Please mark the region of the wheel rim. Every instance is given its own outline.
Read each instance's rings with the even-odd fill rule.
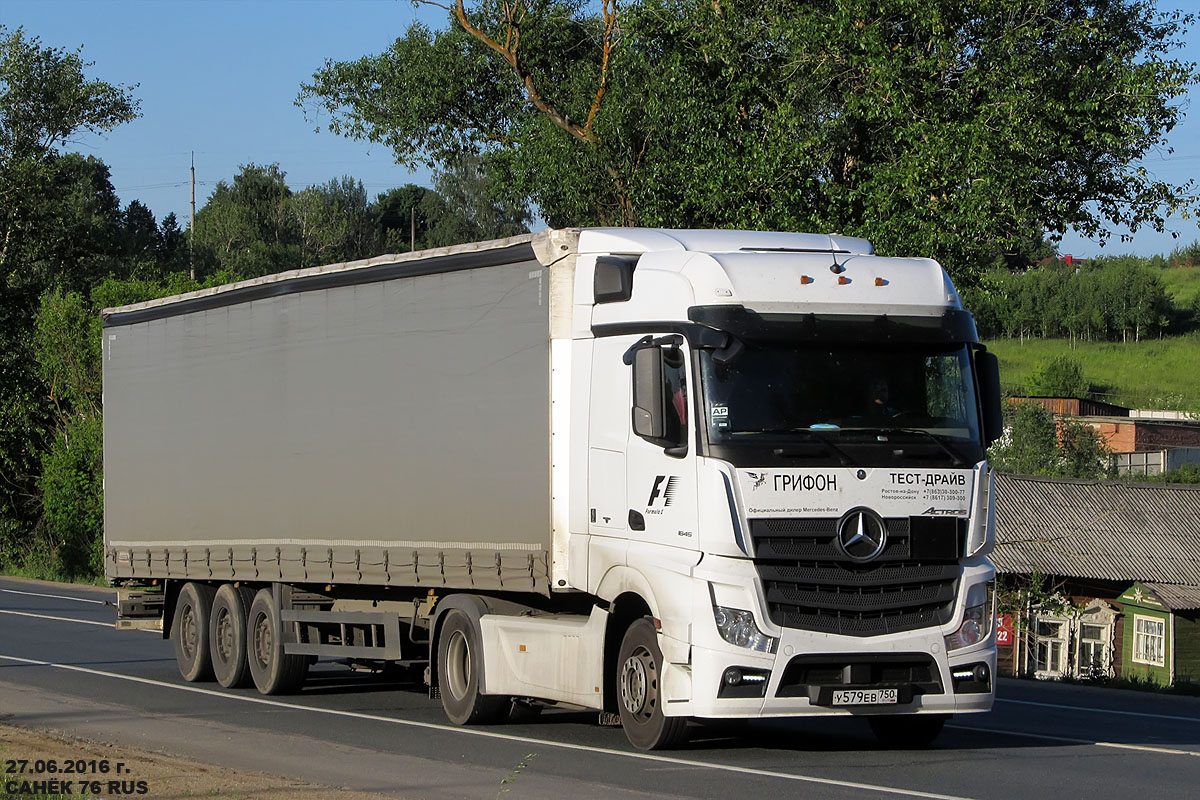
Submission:
[[[273,636],[269,620],[265,615],[261,615],[256,621],[254,629],[254,642],[255,658],[260,667],[266,668],[271,664],[273,648]]]
[[[639,646],[623,664],[620,679],[620,693],[623,706],[631,714],[641,720],[649,719],[656,705],[657,695],[657,687],[655,662],[647,648]]]
[[[446,651],[446,678],[451,695],[457,700],[466,697],[471,678],[471,660],[470,645],[464,633],[458,630],[451,632]]]
[[[194,607],[188,603],[184,608],[181,614],[180,646],[186,658],[190,661],[194,659],[198,645],[198,632]]]
[[[228,609],[222,608],[217,611],[215,626],[216,628],[215,647],[216,655],[224,664],[232,660],[234,648],[234,634],[231,615]]]

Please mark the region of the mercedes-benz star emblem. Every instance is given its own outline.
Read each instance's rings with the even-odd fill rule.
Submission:
[[[837,546],[849,558],[858,563],[868,562],[878,557],[886,546],[887,530],[882,518],[870,509],[860,507],[849,510],[839,521],[837,529]]]

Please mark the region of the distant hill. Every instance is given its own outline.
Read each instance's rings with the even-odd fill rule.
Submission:
[[[1025,382],[1038,364],[1059,355],[1068,355],[1080,362],[1085,378],[1102,390],[1094,395],[1098,400],[1129,407],[1200,411],[1200,331],[1185,335],[1139,342],[1113,343],[1076,342],[1073,349],[1069,340],[1013,339],[988,340],[984,344],[999,357],[1002,385],[1015,394],[1023,393]],[[1169,269],[1163,271],[1166,282],[1168,273],[1192,273],[1174,284],[1168,283],[1169,290],[1200,292],[1200,269]]]
[[[1184,308],[1189,307],[1200,293],[1200,267],[1193,266],[1191,267],[1179,267],[1162,269],[1159,273],[1167,293],[1171,295],[1175,306]]]

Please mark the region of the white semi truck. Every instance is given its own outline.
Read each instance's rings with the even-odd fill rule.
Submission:
[[[991,709],[995,669],[992,490],[984,449],[1001,431],[998,371],[946,273],[932,260],[878,257],[865,239],[799,233],[637,229],[563,230],[290,272],[104,312],[105,544],[107,579],[118,588],[118,627],[162,627],[186,680],[255,686],[266,695],[298,689],[315,659],[415,667],[456,724],[487,723],[554,704],[598,710],[644,750],[685,741],[690,720],[861,714],[887,742],[927,743],[950,715]]]

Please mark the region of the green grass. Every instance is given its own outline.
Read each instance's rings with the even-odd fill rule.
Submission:
[[[1167,293],[1172,296],[1174,304],[1179,307],[1188,307],[1196,296],[1200,294],[1200,267],[1180,267],[1163,269],[1158,272],[1162,280]]]
[[[1128,407],[1200,411],[1200,332],[1187,335],[1139,342],[1117,343],[1076,342],[1074,349],[1068,340],[1000,339],[986,342],[988,349],[997,354],[1000,362],[1001,381],[1005,388],[1017,394],[1023,393],[1025,383],[1037,365],[1055,356],[1065,354],[1079,361],[1086,379],[1101,390],[1095,397],[1100,400]]]

